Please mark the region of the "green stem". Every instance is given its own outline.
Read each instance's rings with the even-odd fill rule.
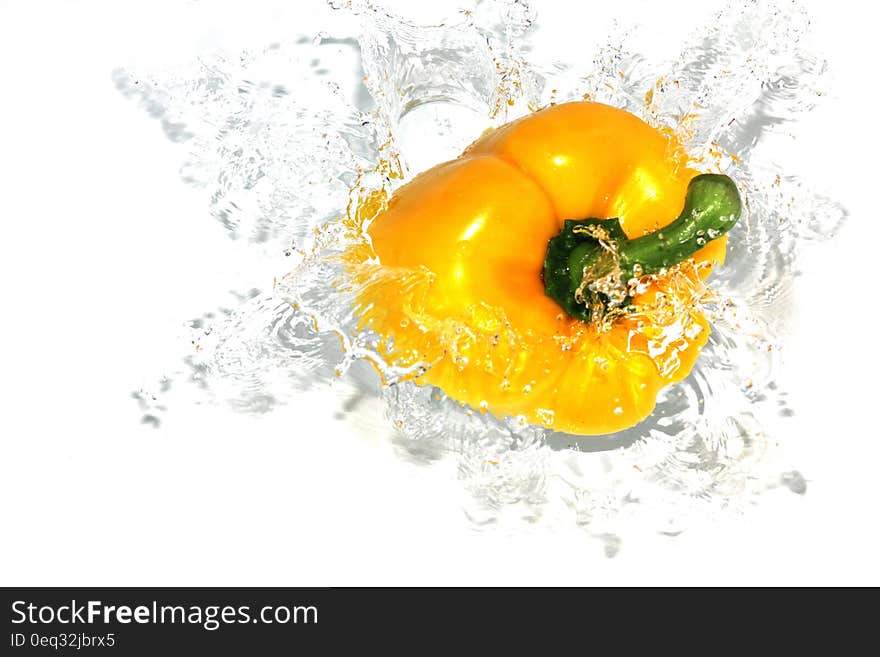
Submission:
[[[544,266],[545,292],[573,317],[589,321],[595,309],[588,299],[599,297],[606,305],[610,298],[601,291],[588,295],[582,294],[595,282],[619,271],[619,280],[611,282],[624,287],[629,279],[652,274],[687,260],[708,243],[724,235],[736,223],[741,213],[741,200],[735,184],[729,177],[718,174],[702,174],[692,179],[688,187],[682,212],[676,220],[661,229],[638,238],[628,239],[617,219],[566,220],[563,229],[549,241]]]

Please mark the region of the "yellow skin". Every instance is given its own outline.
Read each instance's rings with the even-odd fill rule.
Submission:
[[[603,326],[572,319],[545,292],[541,274],[548,240],[560,230],[565,219],[618,217],[630,239],[657,230],[674,220],[681,211],[688,183],[698,172],[688,168],[678,143],[625,111],[597,103],[575,102],[551,107],[497,129],[475,142],[458,159],[435,166],[398,190],[367,228],[372,244],[369,263],[360,251],[349,258],[361,287],[357,313],[380,337],[383,356],[398,366],[430,362],[428,371],[415,373],[417,383],[436,385],[452,398],[500,417],[511,415],[561,431],[585,435],[605,434],[630,427],[651,414],[659,389],[687,376],[708,336],[708,324],[693,301],[712,266],[723,261],[727,238],[715,239],[694,256],[692,266],[656,279],[635,300],[638,311]],[[657,292],[665,293],[665,301],[658,305]]]

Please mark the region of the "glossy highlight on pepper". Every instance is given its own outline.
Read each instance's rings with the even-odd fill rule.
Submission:
[[[368,243],[346,254],[346,262],[358,290],[356,311],[362,326],[375,332],[383,359],[402,368],[412,366],[416,383],[436,385],[452,398],[477,409],[585,436],[610,433],[632,426],[651,414],[660,388],[686,377],[708,337],[709,325],[698,304],[706,291],[703,281],[714,265],[723,262],[727,239],[720,230],[712,237],[690,235],[692,248],[676,265],[651,270],[659,230],[696,215],[684,205],[691,182],[697,176],[674,138],[651,127],[626,111],[593,102],[573,102],[550,107],[508,124],[478,139],[458,159],[435,166],[403,186],[385,203],[359,211],[375,215],[367,225]],[[646,274],[627,293],[627,309],[598,321],[587,321],[550,296],[544,278],[548,246],[572,221],[616,219],[612,255],[628,274]],[[729,197],[724,220],[740,212]],[[626,260],[631,252],[645,263]]]

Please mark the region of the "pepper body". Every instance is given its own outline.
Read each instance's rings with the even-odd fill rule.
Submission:
[[[548,243],[562,228],[566,219],[617,218],[627,237],[633,240],[662,228],[678,218],[689,182],[695,175],[675,141],[625,111],[597,103],[577,102],[554,106],[501,127],[473,143],[460,158],[434,167],[400,188],[367,227],[373,252],[386,276],[364,276],[356,313],[379,335],[384,358],[401,366],[422,361],[432,365],[415,380],[437,386],[456,401],[503,416],[511,415],[561,431],[587,435],[610,433],[632,426],[649,415],[661,388],[686,376],[709,335],[708,323],[689,299],[714,264],[724,261],[725,236],[710,242],[693,256],[694,270],[658,279],[634,299],[636,306],[650,307],[661,292],[666,297],[665,314],[635,311],[603,327],[573,318],[546,294],[542,274]],[[670,298],[683,315],[663,323],[658,318],[669,315]]]

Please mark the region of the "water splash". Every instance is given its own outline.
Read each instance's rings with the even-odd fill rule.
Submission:
[[[222,54],[207,55],[187,69],[152,75],[123,70],[113,73],[116,86],[160,122],[166,136],[189,147],[180,177],[205,191],[212,214],[235,239],[247,240],[268,260],[277,259],[277,279],[272,292],[247,291],[232,304],[190,322],[190,352],[182,367],[136,395],[147,423],[158,424],[172,389],[189,384],[209,398],[252,412],[266,412],[300,390],[345,375],[364,395],[382,395],[400,454],[418,464],[455,463],[465,512],[475,527],[577,524],[601,541],[608,557],[618,553],[621,534],[647,525],[672,536],[699,519],[716,518],[721,509],[741,511],[771,489],[805,493],[807,480],[788,463],[780,440],[793,412],[775,378],[799,251],[833,234],[846,212],[796,177],[778,175],[771,140],[822,99],[827,64],[808,47],[808,19],[796,1],[731,2],[691,37],[673,63],[652,62],[629,47],[646,26],[619,26],[617,39],[599,45],[588,64],[531,57],[535,14],[524,1],[488,0],[427,27],[393,16],[376,3],[353,0],[330,4],[359,17],[359,38],[302,38],[233,57]],[[585,98],[625,108],[657,127],[675,131],[691,157],[730,174],[745,192],[745,216],[730,234],[727,264],[712,276],[713,294],[705,300],[713,331],[690,377],[662,392],[652,416],[637,426],[610,436],[586,437],[563,434],[462,406],[437,389],[406,380],[416,373],[391,366],[377,349],[376,336],[358,326],[355,289],[335,286],[341,267],[332,259],[356,239],[358,216],[419,171],[456,155],[483,131],[548,104]],[[412,275],[399,283],[416,291],[425,280]],[[338,222],[346,207],[353,221]]]

